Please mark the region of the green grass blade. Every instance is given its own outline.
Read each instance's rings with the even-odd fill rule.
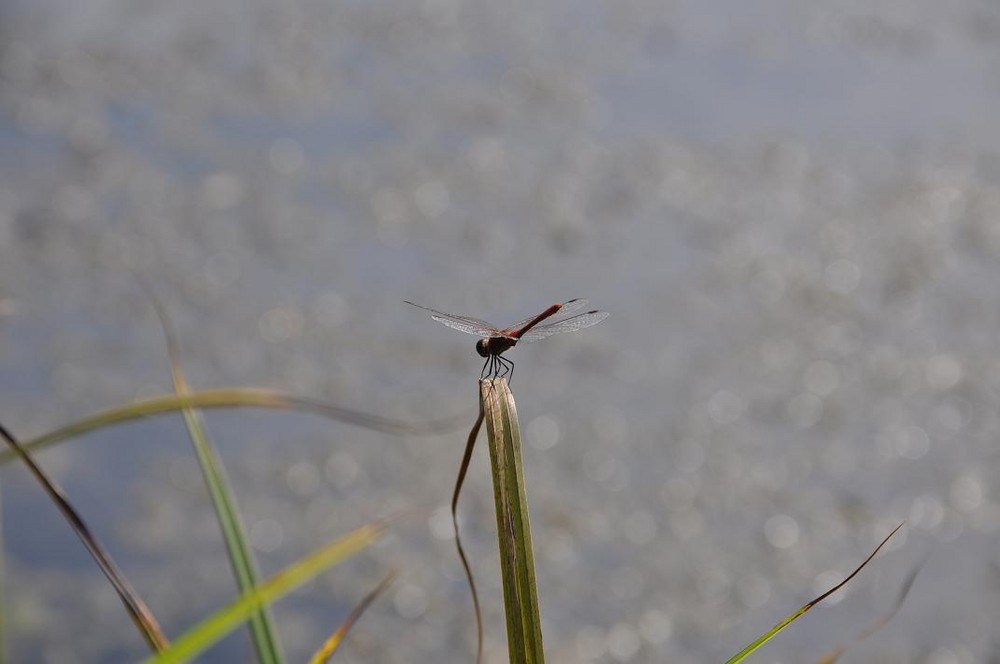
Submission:
[[[385,529],[381,524],[366,524],[343,537],[324,546],[282,570],[216,613],[210,616],[174,641],[170,647],[146,660],[146,664],[162,664],[183,662],[195,657],[228,634],[262,606],[269,605],[332,566],[374,543]]]
[[[540,664],[544,662],[540,615],[538,603],[530,528],[521,454],[521,441],[515,403],[505,378],[483,380],[480,384],[481,400],[485,409],[497,517],[501,572],[502,576],[510,663],[515,664]]]
[[[780,622],[767,632],[759,637],[727,661],[726,664],[736,664],[742,661],[751,654],[780,632],[792,622],[829,596],[844,586],[866,566],[904,524],[902,523],[891,532],[853,572],[842,581],[818,597],[805,604],[792,614]]]
[[[179,411],[188,408],[218,408],[257,407],[308,412],[356,426],[398,435],[418,435],[439,434],[453,429],[461,421],[455,417],[422,423],[410,423],[361,412],[353,409],[312,399],[292,396],[265,388],[225,387],[190,392],[183,394],[169,394],[146,398],[99,412],[53,431],[23,442],[24,449],[30,453],[73,437],[104,427],[132,420]],[[0,454],[0,465],[14,461],[17,455],[4,449]]]
[[[186,408],[183,413],[194,448],[221,528],[232,570],[240,593],[246,593],[258,584],[258,572],[232,490],[225,476],[218,454],[205,433],[202,420],[196,411]],[[259,607],[249,616],[249,625],[258,659],[262,664],[280,664],[283,659],[272,621],[266,607]]]
[[[256,565],[231,486],[226,478],[221,460],[206,433],[203,420],[199,412],[192,408],[184,407],[182,414],[219,522],[231,567],[240,594],[248,593],[259,584]],[[267,606],[260,606],[251,612],[248,623],[258,661],[262,664],[283,664],[283,659],[279,644]],[[190,392],[182,367],[179,348],[168,314],[150,291],[149,296],[160,321],[165,337],[174,387],[177,395],[184,395]]]

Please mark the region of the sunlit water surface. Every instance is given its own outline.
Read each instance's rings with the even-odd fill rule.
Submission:
[[[596,328],[513,350],[548,660],[554,662],[719,662],[849,571],[902,519],[908,525],[874,567],[767,647],[767,661],[814,661],[889,610],[907,574],[926,561],[902,610],[883,631],[848,651],[852,661],[971,663],[998,657],[1000,310],[1000,134],[997,129],[1000,11],[981,3],[585,3],[236,3],[19,2],[0,9],[0,420],[24,438],[130,399],[171,390],[164,342],[143,287],[161,298],[174,321],[191,385],[264,385],[410,421],[473,412],[479,361],[470,338],[445,329],[402,300],[508,323],[568,297],[586,297],[613,316]],[[393,565],[403,574],[353,631],[338,662],[471,662],[475,626],[446,511],[465,435],[401,439],[287,412],[235,411],[207,415],[266,574],[367,520],[405,510],[389,539],[279,604],[274,611],[289,661],[302,661]],[[221,541],[179,416],[103,430],[40,454],[173,637],[233,596]],[[144,647],[110,588],[28,474],[13,465],[3,470],[6,626],[12,662],[135,661]],[[473,461],[462,502],[462,524],[486,611],[488,662],[507,660],[486,449]],[[208,662],[244,661],[250,645],[240,630],[206,656]]]

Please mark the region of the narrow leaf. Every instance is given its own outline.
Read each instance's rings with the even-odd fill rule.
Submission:
[[[903,526],[905,522],[897,526],[852,573],[839,583],[821,595],[801,607],[792,614],[780,622],[767,632],[759,637],[738,653],[728,660],[726,664],[735,664],[742,661],[761,646],[780,632],[792,622],[829,596],[844,586],[866,566],[885,545],[894,534]]]
[[[152,650],[161,650],[169,645],[167,639],[152,613],[135,591],[101,544],[69,501],[60,487],[35,462],[13,435],[0,424],[0,434],[32,473],[55,503],[115,589],[134,623],[138,628]]]
[[[174,641],[170,648],[146,660],[147,664],[160,664],[184,662],[198,655],[236,628],[261,606],[269,605],[332,566],[374,543],[385,529],[381,524],[366,524],[341,538],[326,545],[287,567],[229,605],[210,616]]]
[[[187,407],[181,410],[218,520],[237,587],[241,594],[248,592],[259,583],[258,574],[255,562],[231,486],[226,479],[222,463],[214,446],[206,434],[203,421],[198,411]],[[271,616],[266,606],[257,608],[250,616],[249,627],[257,658],[263,664],[281,664],[283,659]],[[178,346],[168,315],[151,292],[147,292],[160,321],[166,340],[172,377],[176,393],[183,396],[190,391],[183,373]]]
[[[508,640],[509,658],[512,664],[541,664],[544,660],[540,615],[538,604],[528,509],[521,454],[521,439],[515,403],[506,380],[502,378],[481,380],[480,391],[486,420],[493,480]]]
[[[855,643],[861,642],[877,632],[894,617],[902,606],[923,564],[921,563],[907,575],[902,586],[895,603],[891,610],[882,615],[874,621],[855,639]],[[847,650],[848,645],[844,644],[833,649],[818,660],[817,664],[832,664]]]
[[[103,427],[132,420],[179,411],[188,408],[221,408],[256,407],[307,412],[362,428],[398,435],[434,435],[453,430],[460,420],[456,417],[421,423],[411,423],[371,414],[314,399],[293,396],[265,388],[223,387],[186,393],[163,395],[141,399],[126,405],[114,407],[97,413],[50,432],[23,442],[24,449],[33,453],[42,448]],[[18,456],[9,450],[0,451],[0,466],[12,461]]]
[[[346,635],[361,616],[380,594],[390,586],[397,576],[397,572],[393,571],[388,574],[351,612],[344,621],[331,635],[310,659],[310,664],[325,664],[340,645]]]
[[[467,437],[467,443],[454,489],[451,505],[451,512],[455,536],[456,545],[466,576],[472,597],[477,631],[477,648],[476,663],[480,664],[482,660],[483,638],[482,614],[473,574],[462,544],[457,517],[457,505],[460,494],[479,432],[484,419],[483,402],[480,398],[479,414]]]

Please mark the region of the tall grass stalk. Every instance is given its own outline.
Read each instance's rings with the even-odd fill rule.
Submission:
[[[495,499],[509,654],[510,664],[541,664],[544,660],[541,625],[536,585],[532,545],[521,453],[521,437],[515,402],[505,378],[481,380],[480,391],[486,421]]]
[[[225,475],[221,460],[205,431],[203,420],[199,412],[186,406],[182,412],[221,530],[232,570],[240,594],[250,593],[259,583],[256,565],[232,489]],[[261,605],[254,608],[248,616],[249,628],[258,660],[262,664],[282,664],[284,660],[267,605]],[[179,348],[168,316],[155,298],[151,298],[165,335],[175,391],[180,397],[190,392],[181,364]]]

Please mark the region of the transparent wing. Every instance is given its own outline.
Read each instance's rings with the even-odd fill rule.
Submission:
[[[521,342],[531,342],[546,338],[555,334],[579,330],[596,324],[602,321],[610,315],[608,312],[598,311],[590,311],[557,322],[546,324],[541,324],[531,329],[519,338]]]
[[[450,314],[419,305],[409,301],[403,301],[412,306],[428,311],[432,314],[432,319],[454,329],[473,335],[488,337],[505,336],[496,327],[485,321],[478,319],[469,317]]]
[[[585,299],[576,298],[563,303],[555,316],[565,316],[580,310],[589,302]],[[510,331],[515,331],[521,329],[539,315],[537,314],[514,323],[506,327],[505,330]]]

